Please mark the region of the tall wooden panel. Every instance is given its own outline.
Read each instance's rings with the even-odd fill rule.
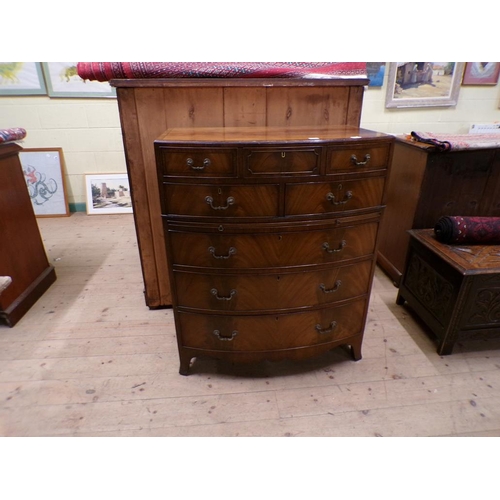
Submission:
[[[12,278],[12,282],[0,295],[0,317],[10,326],[14,326],[56,279],[55,271],[48,261],[26,185],[25,179],[18,156],[21,147],[14,143],[0,144],[0,276],[8,276]]]
[[[163,229],[160,218],[159,201],[153,143],[167,128],[179,127],[242,126],[341,126],[346,125],[359,126],[364,88],[368,79],[215,79],[164,79],[112,80],[111,84],[116,87],[125,152],[133,202],[135,222],[144,280],[146,304],[151,308],[171,306],[171,295],[163,239]]]

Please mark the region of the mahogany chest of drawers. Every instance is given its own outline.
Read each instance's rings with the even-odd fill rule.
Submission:
[[[384,206],[385,181],[394,143],[391,136],[357,128],[305,128],[240,127],[236,128],[208,128],[170,129],[154,142],[171,291],[180,359],[180,373],[187,375],[192,358],[208,356],[235,362],[256,362],[262,360],[299,359],[319,354],[340,345],[350,345],[354,360],[361,360],[361,347],[375,263],[378,229]]]

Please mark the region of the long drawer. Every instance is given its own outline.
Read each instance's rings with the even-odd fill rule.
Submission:
[[[330,270],[253,275],[249,274],[208,274],[184,272],[174,272],[174,278],[177,291],[177,306],[202,310],[223,311],[258,311],[300,308],[331,303],[356,297],[368,293],[372,260],[371,259],[359,263],[336,267]]]
[[[287,231],[265,233],[261,232],[245,234],[222,232],[188,232],[169,230],[167,235],[171,250],[171,264],[175,265],[227,269],[262,268],[272,267],[303,266],[341,262],[370,255],[374,253],[378,222],[372,221],[344,227],[299,232]]]
[[[385,177],[371,177],[362,179],[348,180],[339,182],[319,183],[287,184],[286,188],[285,211],[286,215],[323,214],[365,209],[381,205],[385,180]]]
[[[239,351],[257,351],[280,350],[325,344],[361,334],[364,326],[364,314],[366,299],[360,299],[343,305],[301,313],[290,314],[239,316],[178,312],[178,324],[181,336],[181,346],[208,350]]]
[[[273,184],[251,185],[201,185],[164,183],[162,187],[163,191],[163,214],[168,215],[212,217],[274,217],[278,215],[279,205],[279,186]]]

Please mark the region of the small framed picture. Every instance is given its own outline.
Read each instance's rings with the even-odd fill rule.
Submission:
[[[84,80],[78,75],[76,62],[43,62],[42,65],[47,84],[48,96],[53,97],[82,98],[91,97],[89,98],[104,97],[102,98],[116,97],[116,90],[107,82],[103,82]]]
[[[0,62],[0,96],[19,95],[47,95],[47,91],[40,62]]]
[[[460,62],[392,62],[389,67],[386,100],[386,108],[410,108],[440,106],[453,106],[457,104],[459,91],[465,64]]]
[[[64,174],[65,170],[65,166],[62,148],[45,148],[41,149],[23,149],[19,154],[21,164],[30,198],[32,202],[34,211],[36,217],[46,217],[69,216],[69,207],[67,198]]]
[[[500,62],[466,62],[462,83],[462,85],[495,85],[498,83],[500,71]]]
[[[129,181],[127,173],[121,173],[117,174],[85,174],[86,192],[86,204],[87,214],[120,214],[133,212]]]

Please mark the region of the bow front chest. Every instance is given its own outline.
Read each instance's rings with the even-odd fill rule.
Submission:
[[[187,376],[192,358],[207,356],[238,362],[255,362],[263,360],[298,359],[316,355],[340,345],[349,345],[354,359],[359,361],[375,263],[378,230],[384,206],[385,183],[393,145],[392,136],[357,128],[304,128],[239,127],[170,129],[154,142],[172,300],[180,359],[180,373]]]

